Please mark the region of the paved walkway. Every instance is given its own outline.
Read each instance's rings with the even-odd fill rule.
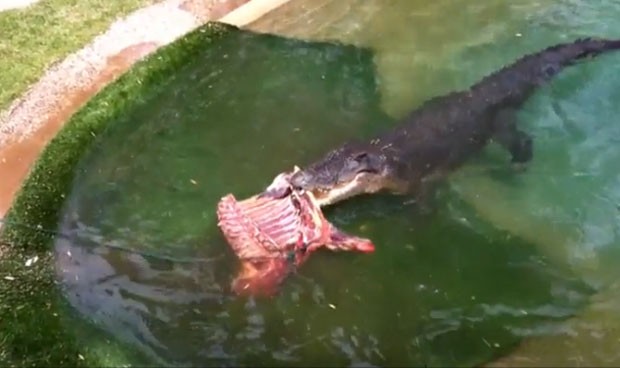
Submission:
[[[0,12],[13,9],[17,9],[24,8],[37,2],[41,0],[0,0]]]

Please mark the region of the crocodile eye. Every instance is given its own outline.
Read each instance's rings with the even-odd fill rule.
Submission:
[[[355,161],[359,163],[367,161],[369,156],[368,153],[364,152],[357,154],[354,158]]]
[[[352,171],[374,171],[373,164],[373,157],[369,153],[365,152],[361,152],[356,155],[352,158],[348,164],[348,168]]]

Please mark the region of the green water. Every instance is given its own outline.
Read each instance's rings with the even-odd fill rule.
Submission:
[[[258,192],[279,172],[309,161],[347,138],[367,135],[394,124],[394,120],[432,95],[463,87],[528,51],[586,34],[619,37],[620,6],[612,2],[524,1],[509,5],[504,2],[425,1],[375,2],[324,2],[311,12],[305,2],[292,2],[290,21],[273,24],[267,19],[256,27],[309,39],[341,40],[370,50],[322,43],[305,43],[248,33],[232,34],[134,104],[119,121],[113,122],[80,166],[59,227],[73,237],[56,241],[57,259],[66,297],[77,311],[107,332],[161,363],[228,365],[476,365],[508,353],[526,337],[562,335],[563,322],[586,308],[590,294],[614,278],[617,260],[620,181],[615,164],[620,155],[616,143],[620,127],[612,117],[619,115],[620,55],[609,55],[566,71],[552,85],[540,91],[520,113],[525,127],[536,136],[535,162],[527,173],[516,175],[505,169],[506,157],[493,148],[440,189],[434,214],[420,215],[400,197],[360,198],[327,210],[328,218],[342,228],[373,239],[378,249],[373,255],[317,253],[286,284],[273,301],[237,298],[227,290],[238,265],[215,226],[214,207],[221,196],[231,191],[241,198]],[[102,242],[169,256],[210,260],[196,263],[170,263],[106,248]]]

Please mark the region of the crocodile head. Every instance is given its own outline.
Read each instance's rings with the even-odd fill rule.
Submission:
[[[389,170],[386,162],[386,158],[376,146],[355,142],[346,144],[329,152],[319,160],[303,169],[298,171],[291,176],[290,181],[293,187],[312,192],[320,206],[326,206],[361,194],[374,193],[386,187]]]

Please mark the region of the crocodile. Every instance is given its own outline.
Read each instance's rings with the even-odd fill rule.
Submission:
[[[326,206],[358,195],[385,192],[401,195],[411,195],[423,205],[434,185],[464,164],[469,158],[493,140],[508,151],[512,165],[524,169],[533,157],[533,137],[517,127],[516,112],[536,90],[556,76],[562,69],[612,50],[620,49],[620,40],[593,38],[581,38],[570,42],[557,44],[524,56],[494,73],[488,75],[467,89],[432,98],[404,117],[401,123],[369,140],[354,139],[344,143],[292,175],[290,181],[295,188],[312,191],[320,206]]]

